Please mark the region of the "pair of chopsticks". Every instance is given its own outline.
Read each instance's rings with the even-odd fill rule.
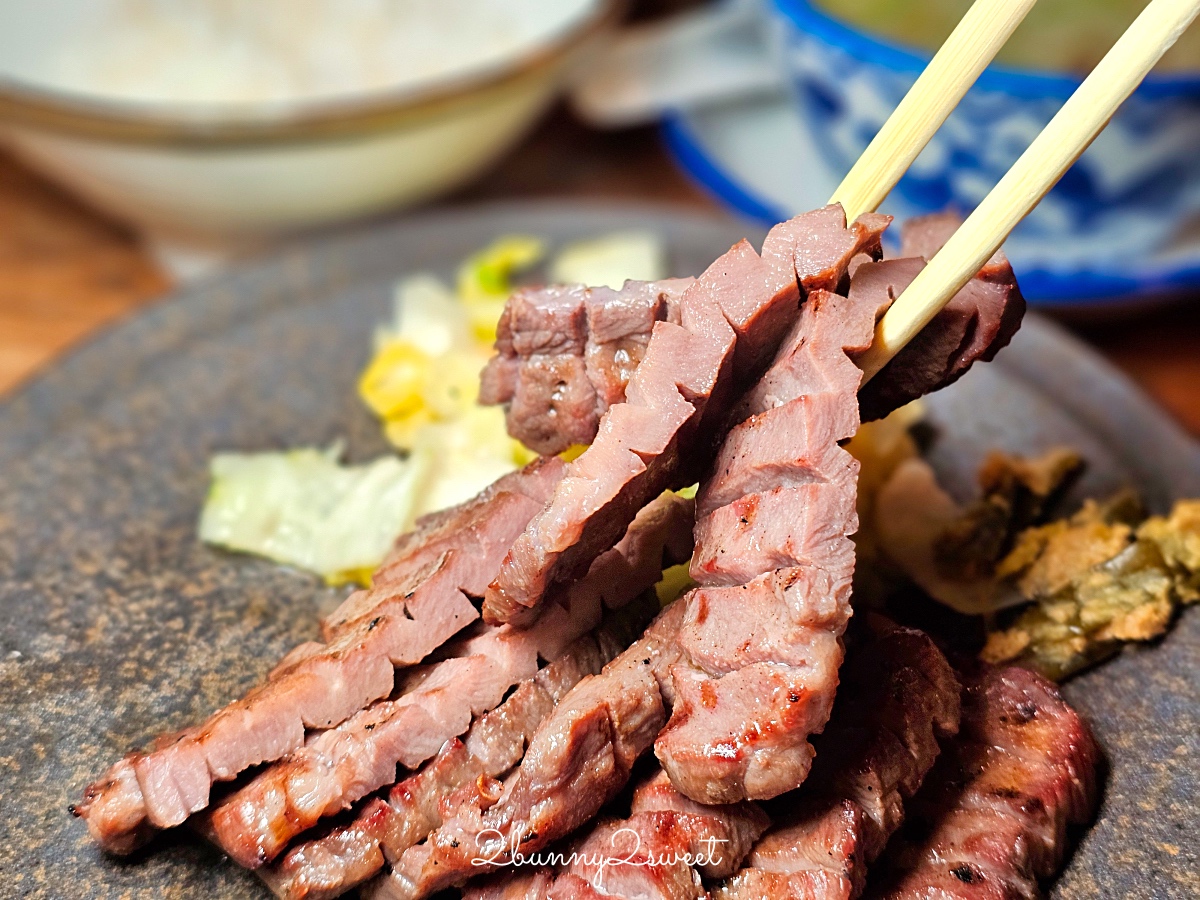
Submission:
[[[1152,0],[1031,145],[878,322],[872,347],[856,361],[864,373],[864,382],[877,373],[963,288],[998,250],[1014,227],[1035,207],[1106,126],[1111,117],[1200,12],[1200,0]],[[878,207],[1033,6],[1036,0],[977,0],[835,192],[831,202],[841,203],[849,220]]]

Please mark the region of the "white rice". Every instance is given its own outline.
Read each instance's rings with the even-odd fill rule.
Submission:
[[[597,0],[113,0],[85,27],[80,27],[57,47],[45,79],[60,89],[134,102],[194,106],[287,106],[299,101],[329,100],[365,93],[418,89],[447,78],[490,69],[562,33],[594,6]]]

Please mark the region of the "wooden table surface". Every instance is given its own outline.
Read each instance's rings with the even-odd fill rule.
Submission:
[[[24,379],[97,330],[164,296],[172,286],[129,231],[80,203],[10,158],[0,153],[0,395],[16,388]],[[590,132],[559,111],[482,181],[445,202],[457,203],[486,199],[569,196],[668,202],[696,209],[717,210],[717,205],[680,175],[663,153],[654,132],[646,129],[607,134]],[[1200,296],[1134,318],[1076,327],[1077,332],[1135,380],[1187,428],[1200,437]]]

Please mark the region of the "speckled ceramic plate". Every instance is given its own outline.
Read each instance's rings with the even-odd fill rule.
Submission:
[[[187,834],[170,836],[129,862],[104,858],[66,809],[88,781],[129,748],[161,731],[193,722],[256,682],[286,649],[315,634],[318,613],[338,597],[306,575],[200,546],[193,526],[207,487],[206,460],[214,450],[279,448],[347,439],[352,458],[368,458],[384,449],[375,425],[354,397],[354,379],[368,357],[372,327],[389,314],[391,283],[418,268],[449,274],[460,258],[501,232],[529,232],[559,242],[629,226],[662,232],[678,274],[693,273],[744,233],[740,226],[651,208],[549,205],[492,206],[430,215],[305,247],[175,297],[86,346],[0,408],[0,898],[265,898],[261,885]],[[1068,696],[1093,722],[1111,763],[1100,820],[1086,833],[1054,891],[1059,898],[1200,896],[1194,804],[1198,795],[1200,615],[1192,614],[1159,646],[1135,649],[1067,686]],[[1010,349],[929,403],[941,434],[933,459],[951,482],[965,489],[982,451],[994,446],[1030,452],[1060,442],[1080,448],[1093,464],[1080,492],[1096,495],[1129,482],[1160,509],[1175,495],[1200,495],[1200,451],[1129,384],[1058,329],[1032,316]]]

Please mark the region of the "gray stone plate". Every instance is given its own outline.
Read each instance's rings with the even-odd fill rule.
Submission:
[[[650,228],[666,236],[677,273],[695,273],[745,232],[739,225],[654,208],[526,203],[432,214],[313,244],[183,293],[106,334],[52,369],[0,409],[0,897],[240,898],[266,896],[259,883],[186,834],[169,836],[129,863],[99,854],[66,810],[87,782],[130,747],[199,719],[256,682],[285,650],[315,634],[317,614],[340,596],[304,574],[198,545],[193,527],[207,487],[206,459],[216,450],[279,448],[347,439],[352,459],[384,451],[377,427],[355,398],[354,382],[369,355],[371,328],[389,314],[391,286],[398,277],[425,268],[450,276],[458,260],[503,231],[539,234],[556,243],[620,228]],[[1100,819],[1084,836],[1055,892],[1060,897],[1196,897],[1197,707],[1200,616],[1190,615],[1158,646],[1135,649],[1067,686],[1068,696],[1090,717],[1109,755],[1111,769]],[[1010,350],[930,402],[942,434],[933,457],[946,476],[964,491],[981,453],[995,446],[1029,452],[1059,442],[1081,448],[1093,465],[1080,493],[1097,495],[1129,482],[1161,509],[1175,496],[1200,495],[1200,450],[1121,377],[1054,326],[1032,316]]]

